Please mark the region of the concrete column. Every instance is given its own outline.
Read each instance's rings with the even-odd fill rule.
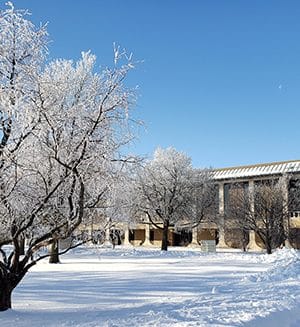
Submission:
[[[112,245],[111,241],[110,240],[110,228],[106,228],[105,233],[105,240],[104,245]]]
[[[249,182],[248,190],[249,189],[250,205],[251,212],[254,213],[255,208],[254,199],[254,182],[255,181],[251,180]]]
[[[145,240],[142,245],[145,246],[150,246],[153,244],[150,241],[150,224],[145,224]]]
[[[217,245],[218,248],[228,248],[228,247],[225,241],[225,230],[224,228],[220,228],[219,231],[218,238],[219,236],[219,241]]]
[[[289,193],[288,195],[289,191],[288,193],[289,185],[289,181],[287,177],[285,177],[283,181],[284,185],[283,183],[283,193],[285,204],[286,209],[288,209],[287,205],[288,203],[288,197]]]
[[[219,241],[217,247],[220,248],[224,248],[228,247],[225,242],[225,225],[224,216],[225,212],[224,193],[224,183],[219,183],[219,218],[220,216],[218,229],[219,235]]]
[[[290,231],[290,221],[289,202],[289,180],[286,176],[283,181],[283,195],[284,219],[284,229],[285,235],[287,238],[285,241],[285,246],[289,248],[293,248],[292,247],[289,241]]]
[[[250,230],[249,233],[249,242],[246,249],[251,250],[259,251],[263,250],[257,245],[255,238],[255,232],[252,230]],[[253,214],[254,214],[255,209],[254,196],[254,180],[249,180],[249,186],[248,186],[250,202],[250,209]]]
[[[224,217],[225,204],[224,203],[224,183],[219,183],[219,214]]]
[[[292,249],[293,247],[289,240],[287,238],[284,242],[284,246],[289,249]]]
[[[249,233],[249,242],[247,247],[249,251],[250,250],[260,251],[262,250],[257,244],[255,238],[255,232],[252,230],[250,230]]]
[[[198,227],[196,227],[192,229],[192,240],[190,244],[189,243],[188,247],[197,247],[199,246],[198,239]]]
[[[89,228],[88,228],[90,240],[90,243],[94,244],[93,243],[93,236],[94,232],[93,225],[92,223]]]
[[[130,241],[129,240],[129,227],[128,225],[124,225],[124,245],[127,246],[131,245]]]

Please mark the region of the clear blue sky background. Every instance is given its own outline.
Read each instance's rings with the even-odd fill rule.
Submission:
[[[97,55],[99,65],[109,65],[112,61],[112,43],[116,42],[134,53],[136,59],[144,60],[129,80],[131,84],[140,86],[137,114],[147,125],[145,132],[141,132],[134,149],[139,154],[150,155],[157,146],[166,147],[171,145],[191,156],[195,167],[211,166],[220,167],[284,160],[300,159],[300,1],[252,0],[205,0],[24,0],[17,0],[13,2],[17,8],[29,8],[34,22],[49,22],[48,28],[52,42],[49,47],[51,58],[69,58],[78,59],[82,50],[91,50]],[[5,0],[1,2],[3,10]]]

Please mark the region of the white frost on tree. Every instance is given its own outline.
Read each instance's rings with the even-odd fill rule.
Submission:
[[[197,171],[192,168],[191,159],[183,153],[175,150],[173,147],[165,149],[158,148],[154,154],[154,158],[138,171],[135,184],[135,189],[133,192],[134,201],[133,199],[135,216],[143,215],[147,217],[150,223],[157,228],[162,231],[162,250],[167,250],[168,246],[168,235],[170,227],[177,228],[183,227],[188,228],[192,228],[200,224],[208,215],[210,210],[214,204],[215,200],[214,190],[215,190],[209,170]]]
[[[15,10],[12,5],[0,13],[0,158],[0,310],[5,310],[11,307],[11,293],[31,267],[42,258],[39,249],[71,235],[82,222],[90,217],[100,205],[112,195],[113,174],[117,171],[117,162],[121,159],[120,148],[132,138],[128,124],[129,111],[135,101],[135,91],[126,87],[125,80],[128,73],[134,66],[130,58],[119,53],[113,69],[107,68],[99,72],[95,70],[96,57],[89,52],[82,53],[81,59],[76,62],[61,59],[46,64],[47,44],[47,32],[44,26],[37,29],[26,17],[27,12]],[[21,242],[26,237],[28,241],[25,254],[21,255]]]

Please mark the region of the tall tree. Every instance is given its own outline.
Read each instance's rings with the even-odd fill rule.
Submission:
[[[177,151],[173,148],[163,149],[159,148],[155,151],[153,160],[149,162],[138,172],[134,189],[135,216],[146,215],[150,223],[158,229],[162,231],[162,239],[161,250],[168,250],[168,236],[170,227],[187,227],[189,228],[197,226],[208,214],[208,208],[212,206],[211,193],[207,192],[212,179],[207,171],[202,172],[193,170],[191,163],[191,159],[183,153]]]
[[[126,76],[133,67],[131,56],[127,56],[125,51],[115,48],[115,65],[98,73],[94,69],[96,58],[90,53],[84,53],[78,62],[59,60],[46,64],[45,60],[47,41],[47,33],[45,27],[37,29],[26,17],[27,12],[14,9],[10,3],[10,8],[1,12],[0,27],[0,139],[0,310],[5,310],[11,307],[11,293],[31,267],[50,254],[41,254],[40,249],[72,235],[83,219],[94,213],[94,208],[98,206],[111,182],[112,163],[120,159],[120,147],[132,138],[127,123],[130,108],[135,100],[134,90],[128,89],[125,85]],[[25,237],[29,240],[25,251],[21,257],[20,242]]]

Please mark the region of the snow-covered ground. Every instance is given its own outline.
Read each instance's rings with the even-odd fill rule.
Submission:
[[[0,326],[65,327],[105,327],[120,326],[124,327],[165,326],[179,327],[194,326],[266,326],[295,327],[300,326],[300,254],[294,250],[280,250],[269,256],[264,254],[232,252],[221,252],[214,254],[206,254],[194,249],[172,249],[166,253],[151,249],[140,249],[122,248],[110,249],[80,248],[62,257],[61,264],[51,265],[46,262],[38,263],[15,291],[13,298],[13,310],[0,313]]]

